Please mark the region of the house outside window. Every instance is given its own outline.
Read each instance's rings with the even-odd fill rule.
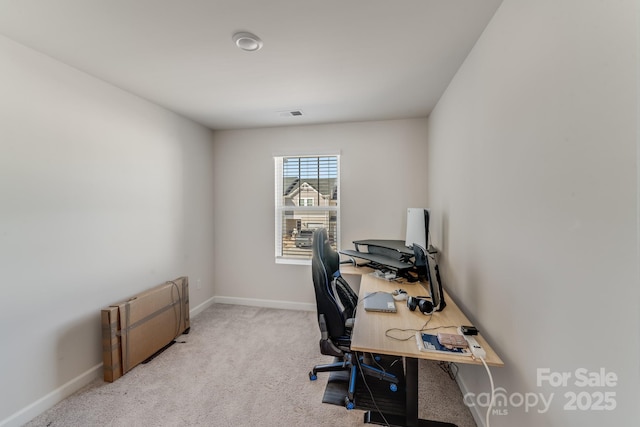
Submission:
[[[276,262],[287,263],[310,264],[313,231],[318,228],[326,228],[333,246],[337,249],[339,226],[339,155],[318,155],[316,156],[297,156],[275,157],[275,215],[276,229],[275,242]]]

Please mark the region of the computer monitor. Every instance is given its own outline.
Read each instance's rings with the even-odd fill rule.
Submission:
[[[417,244],[423,248],[428,248],[429,218],[429,210],[424,208],[407,208],[407,220],[406,231],[405,246],[412,248],[413,244]]]
[[[418,275],[419,280],[422,281],[427,280],[430,289],[428,289],[435,311],[442,311],[446,306],[441,278],[439,273],[439,269],[434,258],[432,258],[422,246],[414,243],[413,245],[414,255],[414,262]]]
[[[428,266],[427,271],[427,278],[429,282],[432,299],[435,311],[442,311],[446,306],[442,281],[438,265],[434,256],[427,253],[426,257]]]

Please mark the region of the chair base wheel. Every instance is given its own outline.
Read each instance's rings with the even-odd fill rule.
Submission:
[[[355,402],[347,397],[345,397],[345,406],[347,410],[351,410],[355,408]]]

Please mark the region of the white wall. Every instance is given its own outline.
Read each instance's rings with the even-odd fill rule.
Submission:
[[[0,376],[1,380],[0,425],[19,425],[101,373],[100,308],[180,275],[191,276],[191,308],[208,300],[213,295],[211,263],[212,245],[212,135],[209,130],[0,36],[0,224],[1,309],[0,314]],[[200,278],[202,286],[197,290],[195,280]]]
[[[639,418],[639,364],[638,189],[638,52],[637,1],[505,0],[429,118],[429,204],[440,216],[432,226],[434,243],[443,249],[444,282],[504,360],[506,367],[492,370],[497,383],[513,401],[505,408],[509,414],[492,416],[491,426],[569,426],[636,425]],[[583,393],[581,405],[605,392],[613,392],[617,407],[612,411],[564,410],[570,398],[565,393]],[[592,372],[603,368],[618,375],[617,385],[609,387],[578,387],[574,371],[580,367]],[[489,389],[485,371],[479,367],[460,367],[461,384],[471,393],[482,393]],[[537,368],[573,374],[564,387],[537,386]],[[517,394],[554,395],[548,412],[540,413],[542,403],[526,412]]]
[[[353,248],[352,240],[367,238],[404,239],[407,207],[422,207],[426,202],[426,118],[401,120],[224,131],[214,132],[214,199],[218,208],[213,219],[215,232],[215,288],[219,301],[301,308],[315,308],[310,266],[275,264],[274,239],[275,233],[274,210],[274,155],[335,151],[341,153],[341,244],[343,248]]]

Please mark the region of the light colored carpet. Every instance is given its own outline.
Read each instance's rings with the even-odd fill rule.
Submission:
[[[283,310],[216,304],[191,319],[191,334],[179,336],[175,344],[148,364],[140,365],[112,384],[98,379],[25,425],[31,427],[128,426],[358,426],[363,424],[363,410],[348,411],[343,407],[321,403],[328,373],[320,373],[317,381],[309,381],[308,372],[316,364],[332,362],[332,358],[320,354],[318,347],[319,331],[314,312]],[[460,427],[476,427],[457,385],[436,363],[420,360],[420,417],[456,423]]]

